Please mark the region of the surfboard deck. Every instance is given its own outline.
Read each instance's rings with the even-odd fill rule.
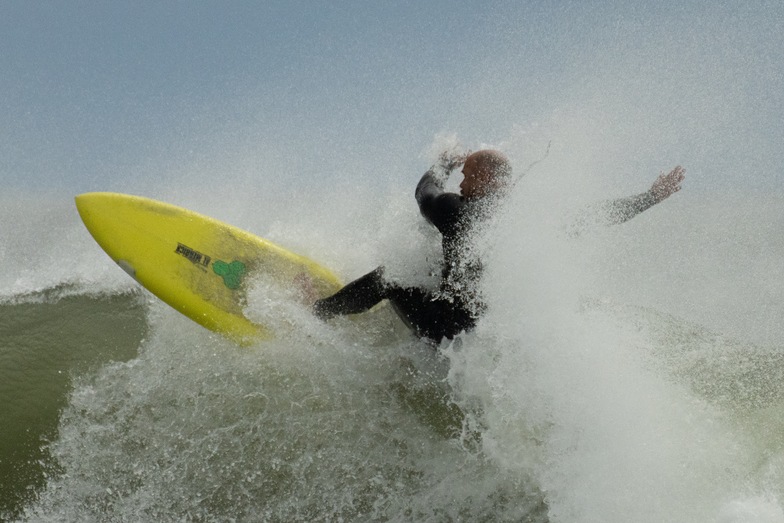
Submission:
[[[341,282],[332,272],[306,257],[291,252],[278,245],[233,226],[181,207],[143,197],[118,193],[94,192],[75,196],[77,209],[86,227],[96,241],[115,262],[149,291],[178,311],[206,328],[222,334],[242,345],[274,337],[271,327],[250,321],[244,313],[249,282],[258,277],[271,278],[283,285],[298,285],[302,278],[309,279],[316,294],[320,297],[329,296],[341,287]]]

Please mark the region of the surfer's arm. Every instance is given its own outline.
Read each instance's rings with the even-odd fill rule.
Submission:
[[[662,173],[657,178],[649,190],[643,193],[619,199],[603,202],[584,211],[570,228],[570,234],[576,236],[593,226],[609,226],[623,223],[661,202],[681,189],[681,184],[685,177],[685,170],[681,166],[677,166],[667,174]]]
[[[430,197],[436,196],[444,192],[444,186],[452,170],[465,162],[468,153],[461,153],[447,150],[440,154],[438,162],[429,169],[421,179],[416,189],[416,198],[418,203],[423,199]]]
[[[641,194],[608,202],[606,210],[607,218],[610,225],[623,223],[664,200],[681,189],[681,184],[685,177],[685,170],[681,166],[677,166],[667,174],[661,173],[654,182],[649,190]]]
[[[441,156],[438,162],[429,169],[422,177],[417,185],[415,192],[415,197],[421,212],[429,221],[437,226],[444,217],[453,215],[462,203],[459,195],[454,193],[447,193],[444,188],[449,175],[453,169],[465,161],[465,155],[459,155],[449,154],[445,152]]]

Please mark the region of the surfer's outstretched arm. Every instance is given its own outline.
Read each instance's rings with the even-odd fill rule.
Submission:
[[[607,202],[604,204],[607,223],[608,225],[619,224],[627,221],[664,200],[681,189],[681,184],[685,177],[685,171],[681,166],[677,166],[667,174],[661,173],[654,182],[649,190],[640,194]]]
[[[643,193],[619,199],[607,201],[592,207],[582,213],[578,219],[570,228],[570,234],[576,236],[593,226],[599,225],[606,226],[624,223],[632,218],[664,200],[681,189],[681,184],[685,177],[685,169],[680,166],[677,166],[668,173],[663,173],[658,176],[649,190]]]

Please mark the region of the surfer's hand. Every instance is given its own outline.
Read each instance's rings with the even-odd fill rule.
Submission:
[[[452,171],[458,166],[464,163],[467,157],[470,153],[470,151],[460,151],[452,149],[453,150],[447,150],[441,153],[439,157],[439,164],[448,172]]]
[[[676,166],[673,170],[666,174],[660,174],[654,182],[649,192],[652,194],[656,203],[659,203],[681,189],[681,184],[685,177],[685,169],[680,166]]]

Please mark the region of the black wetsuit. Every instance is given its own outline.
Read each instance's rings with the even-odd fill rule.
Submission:
[[[486,308],[480,297],[478,285],[482,270],[481,263],[473,251],[471,240],[476,231],[476,226],[488,217],[494,202],[487,198],[467,199],[457,194],[444,192],[444,185],[449,174],[444,167],[437,165],[430,169],[421,179],[416,188],[415,196],[423,216],[441,232],[444,259],[440,289],[435,292],[416,287],[403,287],[387,280],[382,267],[348,284],[334,295],[316,302],[314,306],[315,315],[323,319],[338,315],[364,312],[384,299],[388,299],[402,320],[419,336],[437,342],[445,338],[451,339],[459,333],[473,328],[479,316]]]

